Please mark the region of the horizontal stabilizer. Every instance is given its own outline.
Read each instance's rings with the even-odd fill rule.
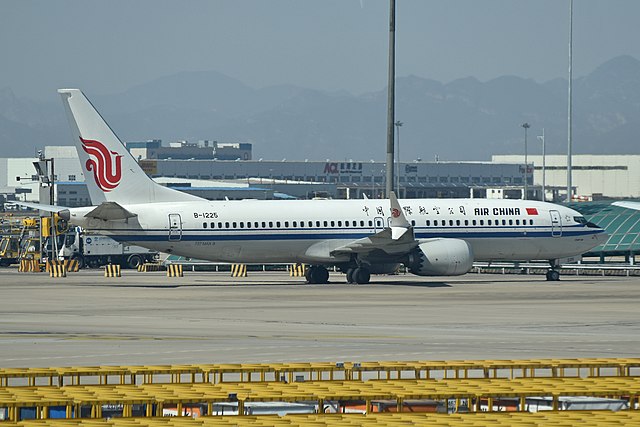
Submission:
[[[10,204],[26,207],[33,209],[36,209],[48,212],[52,212],[57,213],[64,210],[68,209],[67,207],[36,203],[16,201],[14,201]]]
[[[137,214],[131,212],[115,202],[104,202],[98,206],[94,209],[86,214],[85,213],[85,217],[99,219],[107,221],[116,220],[125,220],[133,217],[137,217]]]

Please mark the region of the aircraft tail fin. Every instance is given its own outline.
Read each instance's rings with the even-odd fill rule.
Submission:
[[[149,178],[113,131],[86,97],[79,89],[58,89],[61,95],[89,192],[93,204],[98,205],[106,201],[116,202],[122,204],[131,204],[155,202],[173,202],[203,199],[159,185]]]

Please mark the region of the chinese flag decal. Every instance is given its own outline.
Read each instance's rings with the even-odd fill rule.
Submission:
[[[538,213],[537,208],[526,208],[526,211],[528,215],[538,215]]]

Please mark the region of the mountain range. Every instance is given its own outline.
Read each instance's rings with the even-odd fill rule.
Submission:
[[[254,158],[301,160],[384,159],[386,150],[387,88],[359,95],[342,92],[333,93],[288,85],[254,89],[233,78],[214,71],[183,72],[154,80],[121,93],[109,95],[87,95],[121,138],[126,141],[161,139],[165,141],[186,140],[248,141],[253,143]],[[404,122],[400,130],[400,156],[405,161],[420,158],[427,160],[488,160],[492,154],[516,154],[524,152],[524,122],[530,123],[528,149],[530,154],[539,154],[541,147],[535,137],[545,128],[547,153],[565,153],[567,143],[567,80],[557,79],[541,83],[514,76],[504,76],[483,82],[471,77],[444,83],[416,76],[397,77],[396,90],[396,119]],[[573,86],[573,152],[596,154],[640,154],[640,61],[630,56],[619,56],[603,64],[586,76],[575,79]],[[17,97],[10,88],[0,89],[0,157],[32,156],[37,149],[47,145],[71,145],[70,135],[60,102],[41,103]]]

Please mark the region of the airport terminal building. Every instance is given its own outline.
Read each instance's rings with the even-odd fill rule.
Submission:
[[[277,198],[302,198],[324,197],[350,199],[364,197],[383,198],[385,187],[386,163],[370,161],[279,161],[243,160],[244,157],[252,158],[245,145],[237,144],[235,160],[221,160],[211,156],[212,147],[184,146],[189,155],[180,155],[180,149],[162,150],[156,147],[157,141],[143,144],[133,143],[131,150],[147,174],[162,184],[210,199]],[[480,197],[521,198],[524,178],[524,166],[517,164],[482,162],[401,162],[395,173],[401,198],[457,198]],[[70,146],[48,146],[44,151],[45,158],[55,158],[56,192],[57,203],[66,206],[79,206],[91,204],[75,148]],[[0,159],[7,167],[0,178],[0,186],[6,195],[32,201],[38,201],[39,185],[32,163],[38,159]],[[529,174],[530,196],[536,196],[531,174]],[[228,151],[234,147],[222,146],[227,152],[227,158],[235,156]]]

